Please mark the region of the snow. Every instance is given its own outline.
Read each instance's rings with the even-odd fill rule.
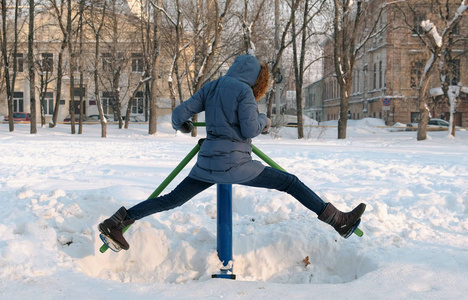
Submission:
[[[443,44],[442,38],[438,32],[436,26],[429,20],[425,20],[423,21],[422,21],[421,25],[427,33],[428,32],[433,37],[434,41],[438,47],[442,47],[442,42]]]
[[[54,128],[38,128],[38,134],[30,135],[28,124],[15,124],[15,132],[8,132],[8,124],[0,124],[0,202],[0,299],[183,299],[463,299],[468,292],[468,157],[468,131],[457,131],[456,138],[448,138],[446,132],[429,132],[430,139],[416,142],[416,132],[391,132],[379,127],[384,123],[376,118],[349,122],[346,140],[336,140],[337,129],[332,126],[305,129],[307,139],[296,140],[296,128],[283,128],[274,135],[262,135],[254,140],[255,145],[285,169],[295,174],[320,195],[341,209],[349,210],[362,201],[368,205],[362,221],[363,238],[352,236],[346,240],[288,195],[276,191],[233,186],[234,270],[238,280],[212,279],[210,275],[218,273],[220,265],[216,252],[216,187],[210,188],[179,208],[148,217],[135,223],[125,235],[131,246],[129,251],[100,253],[97,225],[122,206],[130,207],[149,196],[195,144],[197,139],[173,131],[167,118],[159,118],[158,134],[147,136],[147,124],[131,124],[129,129],[118,129],[116,125],[108,124],[108,138],[100,138],[100,125],[85,125],[83,135],[70,135],[70,125],[59,125]],[[189,172],[192,161],[170,185],[166,191],[171,189]],[[308,256],[311,263],[306,266],[303,260]],[[337,125],[335,121],[323,125]]]
[[[462,4],[458,7],[457,12],[460,16],[461,15],[467,10],[468,10],[468,1],[464,0],[460,3]]]

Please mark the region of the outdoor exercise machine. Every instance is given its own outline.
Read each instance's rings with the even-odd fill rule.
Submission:
[[[232,227],[232,184],[217,184],[217,248],[218,256],[223,265],[219,274],[213,274],[212,278],[221,278],[234,279],[237,277],[233,274]],[[203,143],[204,139],[200,139],[196,145],[147,199],[156,198],[192,159],[200,150]],[[264,153],[257,148],[256,146],[252,145],[252,152],[273,168],[286,172],[283,168],[276,163]],[[101,253],[106,252],[109,248],[108,244],[103,244],[100,248]],[[363,233],[358,227],[353,233],[361,237]],[[204,122],[194,122],[193,126],[205,126]],[[123,229],[123,233],[130,227],[130,225]]]

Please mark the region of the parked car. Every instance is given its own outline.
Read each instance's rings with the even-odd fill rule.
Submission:
[[[129,118],[129,122],[145,122],[137,116],[130,116]],[[123,117],[122,115],[122,119],[124,122],[126,117],[124,115]]]
[[[96,115],[91,115],[87,116],[87,120],[93,122],[97,122],[101,120],[100,117],[100,115],[98,114]],[[108,117],[104,115],[104,116],[106,120],[110,119]]]
[[[31,119],[31,115],[30,113],[20,112],[14,112],[13,115],[13,120],[16,121],[30,121]],[[9,121],[9,117],[8,115],[4,117],[4,121]]]
[[[433,118],[435,119],[430,119],[428,122],[428,128],[433,128],[429,130],[437,130],[438,128],[442,130],[445,130],[449,128],[449,122],[442,119],[441,119]],[[408,124],[407,125],[407,129],[408,128],[416,130],[418,126],[418,123],[410,123]],[[460,130],[464,131],[465,129],[461,127],[457,126],[456,125],[456,130]]]
[[[71,118],[72,117],[68,116],[62,121],[64,122],[69,123],[71,122]],[[75,122],[79,122],[80,120],[80,115],[75,115]],[[84,116],[83,119],[84,123],[85,122],[88,120],[86,116]]]
[[[446,121],[441,119],[430,119],[428,123],[428,126],[435,127],[433,126],[444,127],[449,127],[449,122]]]

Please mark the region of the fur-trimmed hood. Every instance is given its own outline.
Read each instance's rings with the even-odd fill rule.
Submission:
[[[255,86],[261,67],[259,61],[254,56],[250,55],[242,55],[237,57],[232,65],[229,69],[226,75],[227,76],[235,78],[242,82],[246,83],[251,87]]]

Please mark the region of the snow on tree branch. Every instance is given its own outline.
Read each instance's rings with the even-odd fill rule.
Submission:
[[[436,26],[429,20],[425,20],[421,22],[421,25],[425,31],[429,33],[433,38],[435,43],[438,47],[442,47],[442,38],[438,32]]]
[[[464,0],[463,0],[459,8],[458,7],[457,12],[460,16],[461,15],[465,12],[467,11],[468,7],[468,1]]]

